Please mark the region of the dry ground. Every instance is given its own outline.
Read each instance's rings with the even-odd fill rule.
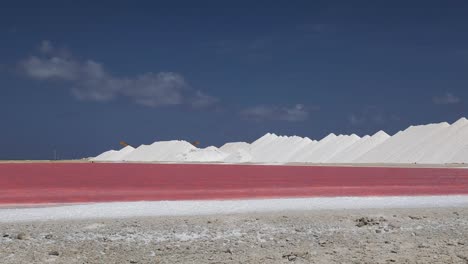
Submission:
[[[139,218],[119,219],[10,223],[0,223],[0,263],[267,263],[468,263],[468,208],[437,208],[433,209],[411,209],[308,211],[254,214]]]

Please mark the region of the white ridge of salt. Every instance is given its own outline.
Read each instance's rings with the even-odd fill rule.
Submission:
[[[304,137],[306,138],[301,138],[298,140],[292,143],[290,147],[288,149],[284,149],[273,158],[274,163],[275,162],[284,163],[289,162],[290,158],[301,149],[312,142],[313,142],[310,138]]]
[[[136,149],[128,145],[118,151],[114,153],[109,157],[108,156],[108,161],[122,161],[123,157],[127,155]]]
[[[361,138],[346,148],[336,153],[327,160],[327,162],[332,163],[345,163],[346,161],[346,157],[350,154],[354,154],[355,150],[364,143],[370,138],[372,138],[368,135],[366,135]]]
[[[213,146],[209,146],[209,147],[201,149],[192,149],[185,153],[180,154],[177,158],[178,161],[201,162],[216,162],[223,161],[229,154],[221,151],[217,148]]]
[[[300,157],[300,156],[314,148],[315,145],[318,144],[318,141],[309,139],[310,138],[305,138],[305,139],[302,145],[298,146],[298,148],[294,150],[286,157],[285,158],[284,162],[298,162],[298,157]]]
[[[250,153],[253,160],[254,160],[256,156],[261,155],[262,151],[270,145],[275,143],[278,139],[281,139],[277,135],[268,133],[259,139],[253,142],[250,147]]]
[[[295,136],[291,137],[283,137],[274,144],[269,146],[268,148],[264,149],[262,155],[257,157],[254,161],[259,162],[277,162],[277,157],[278,157],[283,153],[290,151],[293,149],[295,144],[302,139],[302,138]]]
[[[326,197],[304,198],[262,199],[186,201],[160,201],[120,202],[96,203],[25,208],[5,209],[0,207],[0,223],[11,223],[22,222],[90,219],[119,219],[136,217],[167,216],[210,215],[269,212],[288,212],[308,210],[368,209],[375,208],[433,208],[437,207],[452,208],[463,208],[468,206],[468,195],[441,195],[437,196],[406,196],[368,197]]]
[[[231,143],[227,143],[220,147],[219,150],[224,152],[227,153],[234,153],[238,151],[238,150],[242,150],[250,152],[251,146],[249,143],[243,142],[229,142]]]
[[[270,161],[278,163],[282,161],[284,156],[285,155],[293,151],[297,148],[297,145],[304,139],[302,138],[297,136],[293,136],[288,138],[288,140],[284,142],[276,148],[274,152],[271,153],[267,156]]]
[[[462,118],[448,127],[439,137],[434,139],[428,146],[424,148],[424,151],[416,161],[418,163],[426,164],[445,163],[450,162],[450,158],[457,152],[459,141],[459,139],[463,140],[464,136],[466,138],[468,126],[468,120]]]
[[[427,133],[420,133],[414,137],[412,141],[405,145],[403,149],[398,153],[396,153],[387,159],[387,162],[396,163],[416,163],[418,154],[425,146],[431,143],[440,136],[444,137],[444,135],[451,126],[446,122],[437,124],[429,125],[426,126],[434,128],[432,130],[428,130]]]
[[[319,141],[315,143],[310,144],[300,152],[296,153],[292,158],[291,156],[290,162],[307,162],[308,160],[308,156],[313,154],[314,153],[316,149],[320,149],[323,146],[336,139],[337,137],[334,133],[330,133],[330,134],[323,138]]]
[[[142,145],[123,157],[123,160],[130,161],[178,161],[178,157],[182,154],[197,148],[185,141],[172,140],[174,141],[164,141],[156,142],[150,145]]]
[[[354,134],[348,136],[346,135],[344,136],[333,145],[328,148],[323,149],[320,153],[317,153],[318,155],[316,159],[315,158],[315,162],[321,163],[328,162],[326,161],[332,157],[332,156],[358,141],[360,137]]]
[[[323,153],[326,152],[328,153],[328,150],[331,149],[335,150],[336,147],[338,143],[342,141],[345,137],[345,136],[340,134],[340,135],[330,138],[331,139],[327,141],[321,140],[316,146],[313,151],[311,151],[304,156],[301,161],[303,162],[312,163],[318,163]]]
[[[449,162],[452,163],[461,163],[465,164],[468,163],[468,145],[464,145],[460,150],[458,150],[452,158],[450,158]]]
[[[251,144],[252,148],[259,148],[270,143],[274,140],[278,138],[278,137],[276,134],[268,133],[263,136],[255,141]]]
[[[251,152],[243,149],[238,149],[238,150],[229,154],[224,160],[224,162],[229,163],[243,163],[250,162],[252,159]]]
[[[230,142],[232,143],[227,143],[220,147],[219,150],[228,154],[224,159],[223,161],[227,163],[241,163],[250,162],[252,158],[251,151],[251,144],[244,142]]]
[[[110,157],[114,154],[118,152],[119,151],[113,150],[108,150],[110,151],[106,151],[93,158],[89,159],[92,161],[108,161]]]
[[[398,152],[405,148],[405,146],[411,142],[416,137],[421,134],[424,134],[433,129],[433,127],[425,125],[420,125],[416,126],[411,126],[405,130],[398,133],[378,146],[374,148],[359,158],[356,162],[371,163],[375,163],[386,162],[393,154]]]
[[[263,157],[268,154],[271,150],[275,148],[275,146],[284,141],[287,140],[287,137],[282,136],[278,136],[265,144],[260,145],[262,146],[254,145],[252,144],[251,154],[252,156],[252,162],[263,162],[265,161]]]
[[[309,139],[296,136],[277,136],[276,134],[268,133],[256,140],[251,144],[244,142],[237,142],[227,143],[218,149],[212,146],[200,150],[187,142],[179,140],[155,142],[150,145],[142,145],[135,149],[130,146],[125,147],[118,151],[110,150],[90,159],[94,161],[127,161],[184,162],[228,162],[233,163],[250,162],[273,163],[296,162],[335,163],[422,163],[426,164],[461,163],[468,163],[468,121],[465,117],[450,125],[445,123],[411,126],[391,137],[381,130],[374,135],[361,138],[353,134],[349,136],[330,134],[319,141]]]
[[[345,157],[344,156],[343,162],[348,163],[352,163],[359,159],[359,157],[376,147],[383,143],[390,138],[391,138],[388,134],[383,131],[379,131],[372,136],[367,140],[360,145]]]

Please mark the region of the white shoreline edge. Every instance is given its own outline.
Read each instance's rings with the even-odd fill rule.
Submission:
[[[43,221],[52,220],[70,220],[138,217],[161,216],[180,216],[226,214],[287,211],[317,210],[354,209],[413,208],[456,207],[468,207],[468,195],[446,195],[442,196],[397,196],[375,197],[331,197],[309,198],[265,199],[243,200],[217,200],[183,201],[154,201],[98,203],[67,205],[33,208],[12,208],[0,209],[0,222],[6,223],[11,222]]]

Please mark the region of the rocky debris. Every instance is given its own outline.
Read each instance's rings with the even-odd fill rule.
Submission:
[[[287,259],[289,261],[295,261],[299,258],[306,259],[309,254],[308,252],[289,252],[291,253],[283,254],[282,257],[283,259]]]
[[[327,241],[323,240],[319,240],[318,243],[321,247],[325,247],[327,243]]]
[[[292,253],[288,254],[283,254],[285,255],[281,256],[289,261],[295,261],[297,258],[297,256]]]
[[[43,237],[46,239],[52,239],[53,235],[52,234],[48,234]]]
[[[305,232],[305,229],[303,228],[295,228],[295,232],[300,233]]]
[[[25,240],[29,239],[29,236],[24,233],[19,233],[18,235],[17,233],[16,239],[21,240]]]
[[[468,264],[468,256],[463,255],[459,254],[455,255],[462,260],[466,262],[464,263],[467,263]]]
[[[356,226],[359,227],[367,226],[380,225],[381,223],[386,221],[386,219],[382,217],[381,217],[377,219],[372,218],[368,217],[362,217],[356,220]]]

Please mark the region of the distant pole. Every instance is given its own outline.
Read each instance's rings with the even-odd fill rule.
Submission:
[[[54,148],[53,155],[54,153],[54,160],[57,160],[57,152]]]

